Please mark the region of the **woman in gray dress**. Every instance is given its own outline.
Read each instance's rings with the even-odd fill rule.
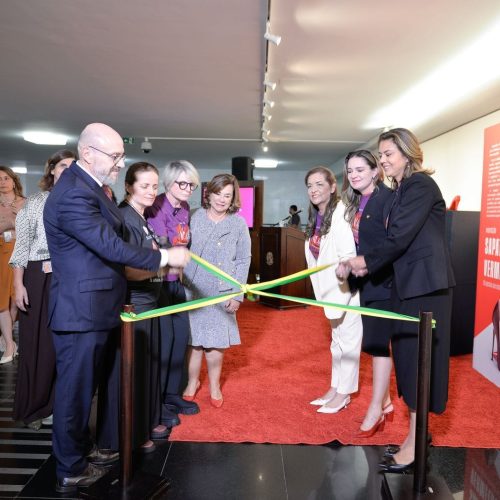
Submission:
[[[203,198],[203,207],[194,213],[191,220],[192,243],[191,251],[224,271],[241,283],[246,283],[251,257],[251,246],[248,228],[243,218],[237,215],[240,208],[239,186],[235,176],[228,174],[216,175],[207,185]],[[188,367],[189,379],[183,398],[193,399],[200,385],[199,377],[204,353],[207,363],[211,405],[219,409],[223,403],[220,382],[224,352],[229,346],[240,344],[240,338],[235,314],[243,299],[243,295],[222,303],[189,312],[191,331],[188,354]],[[225,281],[221,281],[191,260],[185,270],[184,277],[187,301],[237,291]]]

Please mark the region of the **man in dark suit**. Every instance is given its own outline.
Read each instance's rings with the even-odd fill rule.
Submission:
[[[53,448],[56,460],[57,492],[74,493],[77,488],[90,485],[103,474],[103,470],[94,465],[108,465],[118,459],[118,375],[117,350],[120,322],[119,315],[126,298],[125,265],[154,272],[167,264],[183,268],[189,259],[188,251],[182,247],[156,251],[126,244],[122,238],[124,229],[121,213],[107,195],[101,186],[114,184],[125,159],[123,142],[119,134],[107,125],[95,123],[87,126],[80,136],[78,146],[79,159],[64,172],[48,198],[44,212],[44,222],[51,258],[53,274],[49,306],[49,323],[52,330],[56,355],[57,376],[54,407]],[[99,395],[97,434],[97,448],[92,449],[88,426],[92,399],[99,384]]]

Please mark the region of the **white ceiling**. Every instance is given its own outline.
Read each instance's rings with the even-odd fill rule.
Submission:
[[[160,166],[172,159],[189,159],[199,168],[230,169],[232,156],[268,157],[279,159],[281,170],[303,170],[320,163],[330,164],[377,136],[381,128],[365,128],[366,122],[380,108],[389,104],[449,58],[463,50],[500,17],[499,0],[461,2],[451,0],[272,0],[269,8],[272,32],[283,36],[280,46],[268,45],[268,74],[278,85],[271,98],[277,103],[271,112],[269,153],[261,153],[263,82],[266,60],[265,26],[268,15],[268,0],[257,0],[1,0],[0,17],[0,163],[9,165],[22,164],[40,168],[57,146],[38,146],[24,142],[20,135],[26,129],[40,129],[69,134],[74,148],[79,133],[88,122],[105,121],[125,136],[137,137],[134,145],[125,147],[130,160],[147,159]],[[479,89],[453,107],[414,129],[421,140],[429,139],[500,108],[500,79]],[[173,140],[151,139],[153,150],[147,157],[139,148],[144,137],[182,138]],[[406,122],[383,125],[407,126]]]

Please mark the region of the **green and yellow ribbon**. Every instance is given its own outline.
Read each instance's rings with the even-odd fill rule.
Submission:
[[[388,319],[415,322],[420,322],[419,318],[414,317],[388,311],[358,306],[352,306],[321,301],[313,299],[302,298],[266,292],[264,290],[288,284],[305,278],[332,266],[334,264],[327,264],[300,271],[290,275],[265,282],[252,284],[242,284],[225,272],[195,254],[191,253],[191,257],[197,264],[208,272],[231,285],[236,291],[216,296],[197,299],[187,302],[156,309],[137,314],[125,312],[121,312],[121,320],[125,322],[133,322],[188,311],[221,303],[243,294],[252,301],[254,295],[258,295],[286,300],[306,305],[321,307],[327,307],[339,310],[354,312],[365,315]],[[433,318],[432,327],[436,323]]]

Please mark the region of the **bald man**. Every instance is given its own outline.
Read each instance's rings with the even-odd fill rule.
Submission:
[[[53,449],[56,460],[56,491],[63,493],[75,493],[79,487],[88,487],[104,473],[102,467],[118,461],[118,375],[117,350],[120,321],[119,315],[126,298],[125,266],[156,272],[167,263],[174,267],[185,267],[190,257],[185,247],[177,247],[166,250],[152,250],[128,244],[122,239],[124,226],[121,213],[103,190],[103,185],[114,185],[125,160],[123,140],[117,132],[105,124],[93,123],[84,128],[78,143],[79,160],[73,163],[63,174],[48,197],[44,212],[44,220],[53,273],[49,305],[49,320],[55,346],[57,374],[54,407],[53,434]],[[88,428],[92,399],[99,384],[99,394],[97,433],[97,447],[93,447]]]

